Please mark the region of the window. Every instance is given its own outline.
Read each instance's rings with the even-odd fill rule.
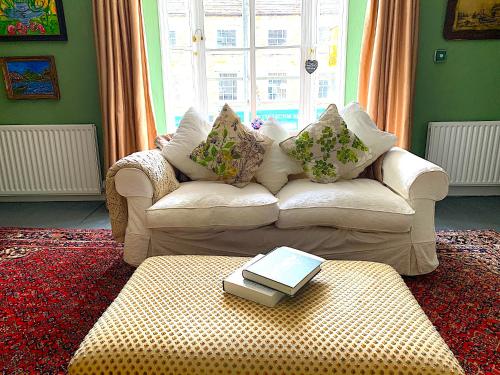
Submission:
[[[344,91],[344,73],[347,0],[288,0],[272,1],[250,0],[158,0],[160,23],[165,104],[167,116],[167,131],[174,132],[187,108],[194,106],[209,121],[217,117],[226,100],[247,125],[256,117],[266,120],[271,116],[292,132],[296,132],[313,121],[332,102],[342,107]],[[304,67],[306,59],[317,59],[319,64],[313,75],[306,72]],[[175,34],[175,44],[171,43]]]
[[[237,73],[220,73],[219,88],[219,100],[223,101],[230,100],[230,101],[237,100],[237,79],[236,81]]]
[[[286,44],[287,34],[287,30],[269,30],[268,33],[268,45],[271,46],[278,46]]]
[[[320,80],[319,81],[319,89],[318,98],[328,98],[328,92],[329,84],[328,80],[322,80],[324,79]]]
[[[330,34],[330,28],[328,27],[323,27],[325,26],[321,27],[320,27],[318,31],[318,40],[321,42],[325,42],[329,40]]]
[[[286,86],[287,80],[285,79],[273,78],[268,80],[268,100],[286,100]],[[272,77],[285,77],[286,73],[270,73],[269,76]]]
[[[169,31],[168,39],[170,47],[175,47],[176,45],[176,31]]]
[[[236,30],[217,30],[217,46],[222,47],[236,47]]]

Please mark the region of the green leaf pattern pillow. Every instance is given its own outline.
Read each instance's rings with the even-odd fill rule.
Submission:
[[[220,179],[229,184],[242,187],[248,184],[251,180],[264,159],[264,155],[266,151],[272,144],[272,140],[257,132],[251,130],[244,127],[239,118],[226,103],[225,104],[213,127],[206,140],[201,143],[190,153],[190,158],[197,163],[208,168],[216,174]]]
[[[280,143],[281,148],[289,155],[302,163],[304,171],[313,182],[327,183],[333,182],[347,176],[348,172],[360,165],[369,159],[371,155],[366,145],[354,134],[347,128],[346,124],[338,112],[336,106],[332,104],[327,108],[318,121],[308,126],[297,135]]]

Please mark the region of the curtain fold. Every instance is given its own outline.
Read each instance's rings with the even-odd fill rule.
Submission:
[[[412,118],[413,96],[415,81],[415,72],[417,56],[418,34],[419,0],[368,0],[364,28],[360,62],[358,101],[367,111],[380,129],[393,133],[398,137],[398,146],[406,149],[410,147]]]
[[[105,167],[108,168],[121,158],[134,152],[153,148],[156,135],[156,129],[150,92],[141,0],[93,0],[94,31],[97,56],[104,138],[105,154]]]

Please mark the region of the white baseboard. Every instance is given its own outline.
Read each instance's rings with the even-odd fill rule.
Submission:
[[[450,186],[448,196],[493,196],[500,195],[500,188],[499,184],[494,186]]]
[[[30,195],[8,196],[0,196],[0,202],[37,202],[60,201],[105,201],[105,197],[104,193],[99,195]]]

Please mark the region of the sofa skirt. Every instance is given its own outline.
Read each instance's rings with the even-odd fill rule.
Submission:
[[[260,253],[266,253],[277,246],[287,246],[299,249],[322,257],[326,259],[347,260],[360,260],[378,262],[388,264],[395,268],[397,272],[403,275],[416,275],[428,273],[434,270],[438,265],[435,247],[435,241],[419,243],[413,243],[410,232],[400,233],[364,232],[326,227],[312,227],[292,229],[280,229],[271,225],[249,230],[232,230],[201,232],[192,232],[152,230],[150,247],[148,256],[175,255],[215,255],[251,257]]]

